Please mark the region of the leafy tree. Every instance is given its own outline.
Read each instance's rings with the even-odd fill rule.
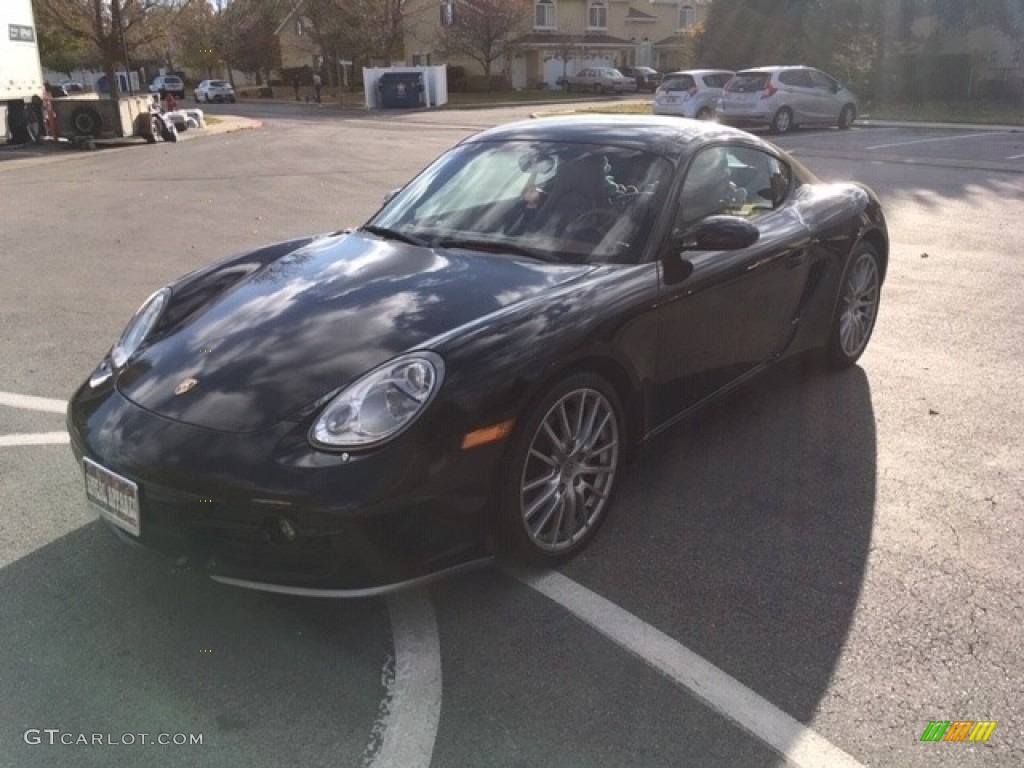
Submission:
[[[306,0],[302,10],[312,23],[314,37],[327,62],[335,62],[341,59],[368,62],[375,60],[390,60],[400,52],[402,45],[402,25],[404,0]],[[336,75],[335,66],[329,66],[324,73],[333,82]]]
[[[495,63],[514,47],[514,39],[532,24],[533,0],[466,0],[455,5],[455,16],[453,24],[441,28],[441,49],[446,56],[467,58],[479,64],[485,76],[486,89],[490,90],[492,71]]]
[[[119,84],[115,75],[119,64],[128,69],[133,55],[156,42],[166,32],[167,24],[173,24],[181,10],[196,0],[35,0],[36,19],[41,37],[56,42],[65,41],[95,57],[101,63],[110,86],[110,96],[115,99],[119,94]]]
[[[223,11],[222,57],[241,71],[255,74],[260,81],[269,80],[271,71],[280,66],[280,48],[275,33],[281,21],[292,8],[292,4],[286,0],[233,0]]]

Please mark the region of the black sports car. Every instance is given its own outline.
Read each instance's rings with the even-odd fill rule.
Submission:
[[[534,120],[493,128],[461,142],[413,179],[358,229],[275,244],[189,274],[148,298],[103,361],[72,397],[68,417],[73,450],[83,465],[87,498],[115,532],[232,584],[296,593],[371,594],[473,564],[497,551],[538,563],[557,563],[581,551],[602,523],[629,456],[639,444],[786,356],[808,352],[835,367],[851,366],[863,352],[873,329],[889,252],[886,224],[876,195],[858,183],[824,184],[775,146],[736,129],[677,118],[592,116]]]

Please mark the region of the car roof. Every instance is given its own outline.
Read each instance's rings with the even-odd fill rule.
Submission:
[[[761,66],[740,70],[735,74],[756,73],[774,73],[787,70],[795,70],[802,69],[809,70],[814,68],[805,65],[774,65],[770,66]]]
[[[681,120],[673,116],[596,114],[585,115],[581,114],[519,121],[491,128],[466,139],[465,144],[489,141],[548,140],[581,143],[596,143],[648,150],[669,157],[676,158],[688,155],[703,145],[726,140],[740,140],[752,146],[759,146],[769,151],[778,152],[776,148],[755,136],[735,128],[708,121]]]
[[[734,74],[734,70],[722,69],[689,69],[670,72],[665,74],[664,77],[668,77],[684,75],[695,76],[701,76],[709,74]]]

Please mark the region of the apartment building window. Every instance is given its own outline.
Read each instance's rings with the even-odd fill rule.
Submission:
[[[536,0],[535,7],[535,28],[552,29],[556,28],[556,9],[554,0]]]
[[[297,17],[295,20],[295,32],[296,36],[304,36],[305,26],[302,18]]]
[[[588,3],[588,28],[593,29],[607,29],[607,3],[603,0],[590,0]]]
[[[679,29],[686,29],[696,23],[696,11],[691,5],[682,5],[679,10]]]

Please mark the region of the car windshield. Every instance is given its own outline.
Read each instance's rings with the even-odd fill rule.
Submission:
[[[770,81],[771,75],[765,72],[759,72],[755,73],[737,73],[728,83],[725,88],[726,91],[740,93],[748,93],[760,91],[765,89]]]
[[[655,217],[662,208],[674,166],[667,160],[652,153],[631,148],[592,144],[533,141],[467,143],[445,154],[393,197],[367,225],[440,247],[461,241],[490,252],[526,253],[550,261],[631,263],[640,258]]]

